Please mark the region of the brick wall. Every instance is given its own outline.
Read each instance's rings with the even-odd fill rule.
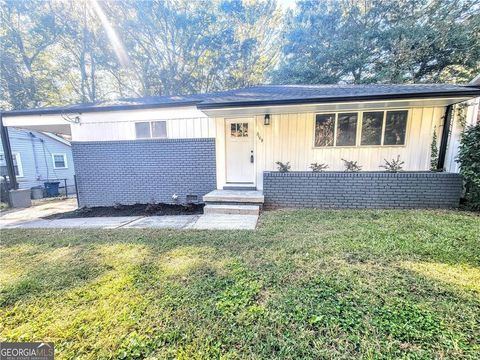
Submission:
[[[451,173],[419,172],[403,172],[399,173],[369,172],[348,173],[342,172],[291,172],[287,173],[271,172],[264,172],[264,188],[265,204],[266,208],[285,207],[345,208],[446,208],[457,207],[462,193],[462,179],[459,174]]]
[[[110,206],[117,203],[124,204],[147,203],[173,203],[172,194],[178,194],[178,203],[186,203],[186,195],[197,195],[198,201],[202,202],[202,196],[216,188],[215,139],[168,139],[123,141],[81,142],[72,142],[72,148],[77,180],[79,200],[81,206]]]

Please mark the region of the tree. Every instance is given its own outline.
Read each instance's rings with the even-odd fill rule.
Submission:
[[[297,10],[288,15],[282,59],[278,70],[274,74],[275,82],[306,83],[335,83],[339,82],[356,83],[382,82],[395,83],[413,82],[468,81],[472,73],[480,70],[480,8],[473,0],[408,0],[402,1],[390,0],[378,1],[328,0],[320,2],[312,0],[300,1]]]
[[[0,90],[4,95],[0,104],[3,108],[17,109],[51,104],[56,100],[54,94],[56,90],[54,79],[49,76],[48,62],[50,58],[48,52],[50,48],[58,39],[59,30],[56,16],[51,10],[49,2],[37,1],[28,2],[8,0],[2,2],[0,6],[0,17],[2,25],[0,29],[0,71],[1,75]]]

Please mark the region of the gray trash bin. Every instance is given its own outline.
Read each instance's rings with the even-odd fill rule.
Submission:
[[[16,190],[10,190],[9,193],[11,205],[14,208],[26,208],[31,206],[32,204],[30,194],[31,196],[31,190],[29,189],[20,189]]]
[[[42,199],[43,197],[43,193],[44,191],[42,187],[40,186],[36,186],[38,187],[32,187],[31,190],[31,198],[34,199]]]

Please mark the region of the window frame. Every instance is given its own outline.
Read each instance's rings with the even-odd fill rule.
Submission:
[[[12,156],[15,158],[15,162],[16,162],[18,171],[18,175],[16,174],[14,175],[18,178],[22,178],[24,177],[23,166],[21,158],[21,154],[18,152],[12,152]],[[0,154],[4,156],[2,157],[5,157],[5,155],[2,150],[1,152],[0,150]],[[6,159],[5,160],[6,162]]]
[[[67,153],[53,153],[51,154],[53,165],[53,169],[57,170],[68,169]],[[64,161],[64,167],[57,167],[56,165],[55,156],[62,156]]]
[[[411,113],[410,109],[404,108],[392,108],[390,109],[366,109],[359,111],[352,110],[338,111],[329,111],[315,112],[313,118],[313,128],[312,145],[313,149],[351,148],[378,148],[401,147],[406,147],[408,142],[409,136],[410,123]],[[395,111],[405,111],[407,114],[404,143],[397,145],[384,145],[387,112],[393,112]],[[369,112],[383,112],[383,117],[381,133],[381,143],[378,145],[361,145],[361,139],[363,124],[363,114]],[[316,146],[315,136],[316,120],[316,116],[321,114],[335,114],[334,137],[334,144],[330,146]],[[338,116],[340,114],[350,114],[352,113],[357,113],[357,121],[355,141],[355,145],[337,145],[337,138]]]
[[[136,140],[160,139],[167,139],[168,137],[168,124],[167,120],[161,119],[154,119],[152,120],[142,120],[134,121],[133,124],[133,128],[135,139]],[[149,125],[149,132],[150,136],[148,137],[137,137],[136,128],[136,124],[139,123],[148,123]],[[165,136],[163,137],[154,137],[153,134],[153,123],[155,123],[156,122],[164,122],[165,124]]]

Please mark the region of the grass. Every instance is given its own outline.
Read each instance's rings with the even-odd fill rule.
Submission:
[[[2,230],[0,250],[0,340],[5,341],[53,341],[58,359],[159,358],[199,359],[204,358],[285,358],[289,359],[348,358],[387,359],[480,358],[480,217],[471,213],[438,211],[345,211],[285,210],[264,213],[257,232],[170,231],[148,230]]]

